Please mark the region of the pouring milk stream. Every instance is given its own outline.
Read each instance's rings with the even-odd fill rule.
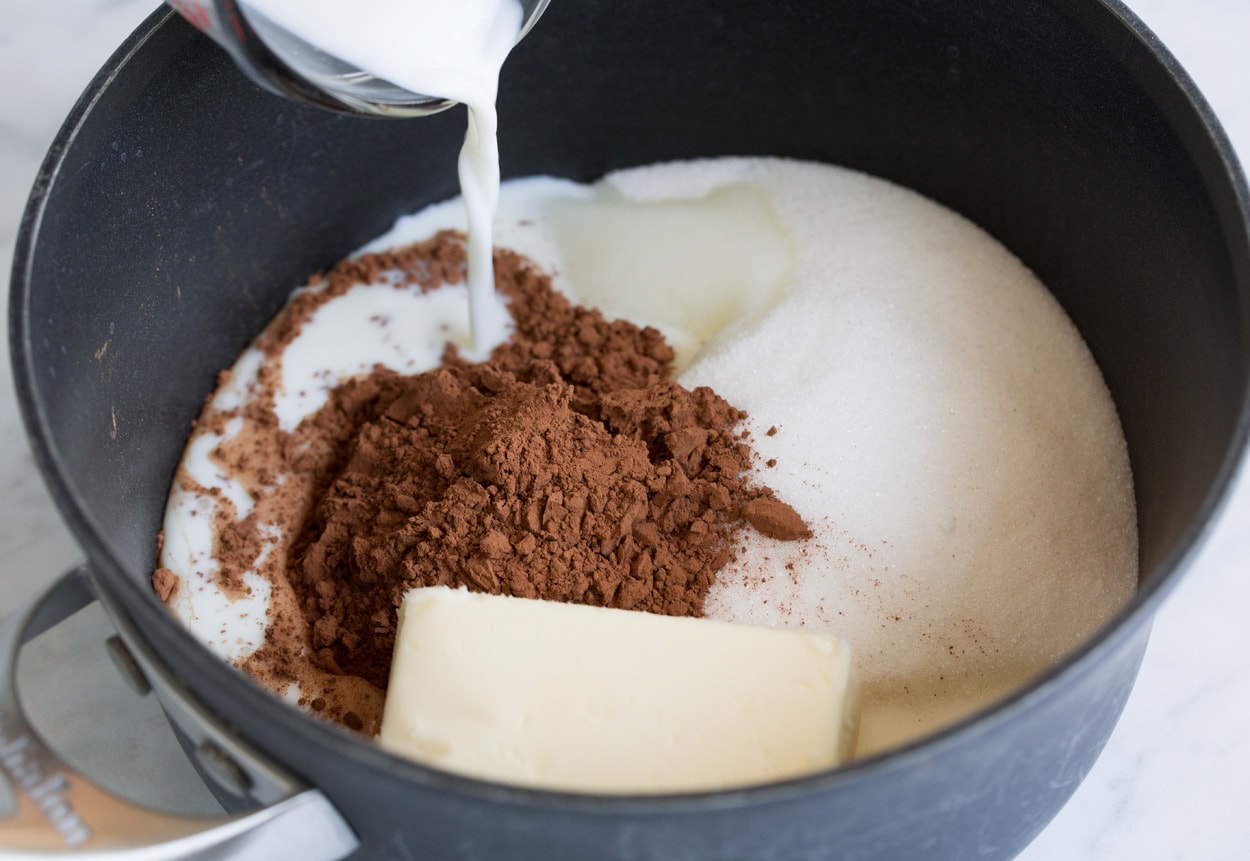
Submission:
[[[468,284],[471,339],[475,347],[498,341],[508,316],[502,306],[489,301],[494,288],[492,221],[499,197],[500,171],[495,104],[501,67],[522,29],[525,13],[519,0],[249,0],[243,5],[312,45],[379,78],[410,91],[465,103],[468,109],[468,128],[459,159],[459,177],[468,217]]]

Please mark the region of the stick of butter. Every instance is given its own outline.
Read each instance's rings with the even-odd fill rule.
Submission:
[[[814,772],[843,762],[853,748],[858,720],[858,700],[849,646],[828,635],[490,595],[433,587],[410,590],[403,603],[379,742],[390,751],[439,768],[502,783],[590,793],[656,793],[709,790],[760,783]]]

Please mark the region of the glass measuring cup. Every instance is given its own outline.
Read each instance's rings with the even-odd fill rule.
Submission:
[[[454,100],[412,92],[362,70],[314,46],[235,0],[166,0],[170,5],[194,26],[212,38],[228,52],[238,67],[256,83],[269,91],[295,100],[341,113],[391,117],[425,116],[445,109],[455,104]],[[523,25],[517,37],[518,42],[526,34],[548,5],[549,0],[520,0],[523,11]]]

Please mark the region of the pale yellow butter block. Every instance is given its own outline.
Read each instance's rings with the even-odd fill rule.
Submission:
[[[386,749],[435,767],[504,783],[595,793],[658,793],[716,789],[759,783],[814,772],[843,762],[854,748],[859,706],[849,646],[834,637],[811,633],[480,594],[436,587],[411,590],[404,599],[380,738]]]

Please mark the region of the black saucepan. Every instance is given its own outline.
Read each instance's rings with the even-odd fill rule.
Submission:
[[[223,369],[282,303],[290,287],[386,229],[397,216],[457,193],[454,163],[465,125],[462,109],[408,122],[353,119],[287,103],[252,86],[217,48],[170,11],[157,12],[108,64],[71,115],[40,174],[18,241],[11,310],[13,360],[25,419],[46,480],[89,560],[90,582],[161,689],[175,724],[195,742],[207,720],[226,730],[192,746],[223,797],[236,807],[273,797],[240,752],[249,748],[330,801],[360,842],[359,857],[495,859],[998,859],[1012,857],[1050,820],[1092,765],[1122,709],[1144,650],[1152,612],[1191,560],[1246,445],[1250,336],[1250,267],[1246,191],[1227,142],[1189,81],[1144,28],[1113,0],[872,0],[616,3],[556,1],[506,66],[499,99],[504,176],[547,173],[586,181],[618,167],[696,156],[769,154],[838,163],[907,185],[970,217],[1006,244],[1050,286],[1088,341],[1119,408],[1134,468],[1140,527],[1141,592],[1094,641],[1009,701],[926,742],[834,772],[747,791],[643,799],[583,797],[500,787],[424,769],[296,713],[215,659],[176,624],[149,589],[165,493],[192,419]]]

